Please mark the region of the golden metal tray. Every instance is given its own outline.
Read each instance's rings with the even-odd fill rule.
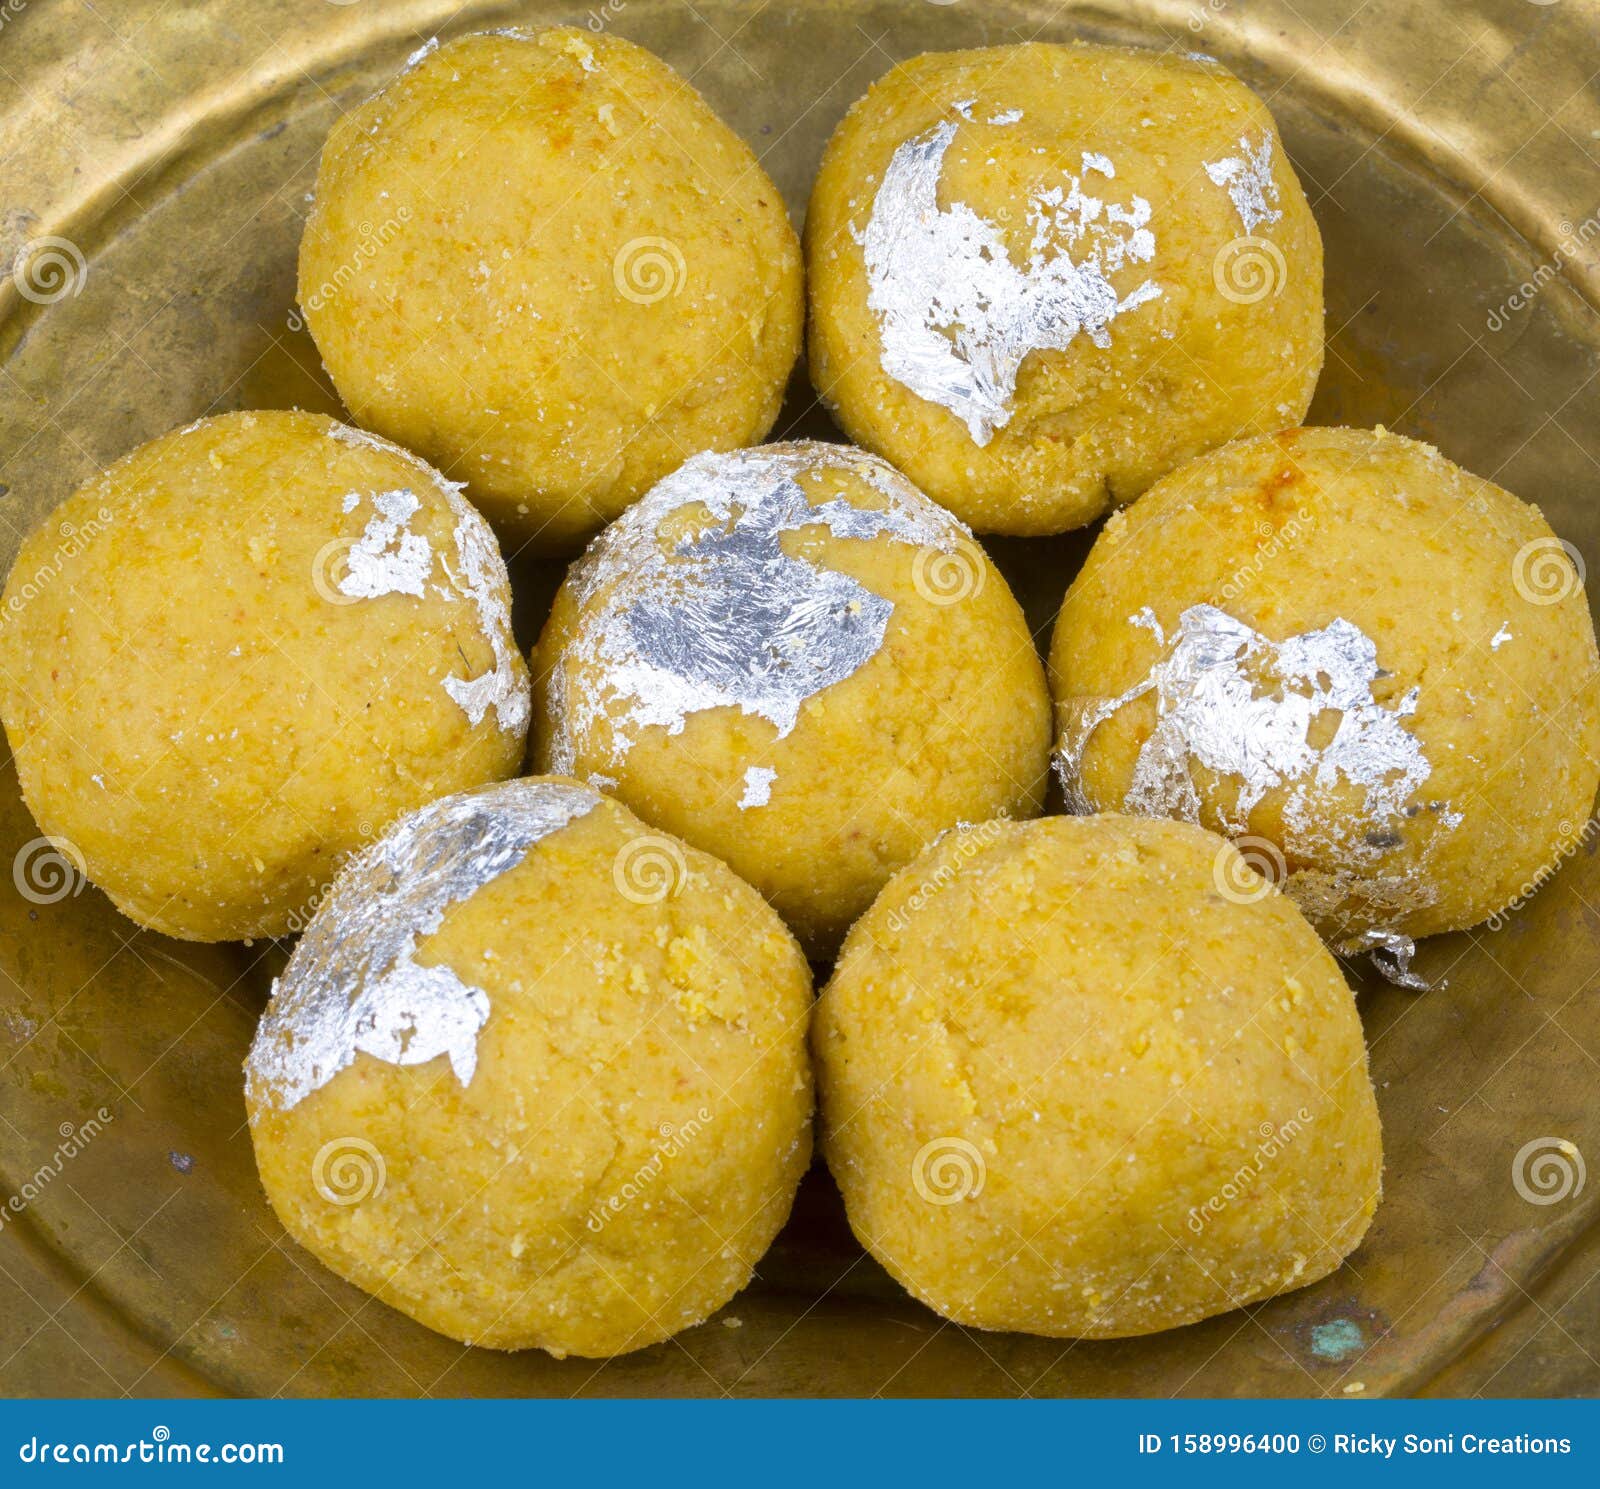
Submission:
[[[823,141],[847,105],[894,60],[922,50],[1074,34],[1216,53],[1270,100],[1327,240],[1329,355],[1313,422],[1388,423],[1540,504],[1558,532],[1600,560],[1600,253],[1597,1],[1134,0],[1118,5],[991,0],[589,1],[567,6],[415,0],[130,0],[111,6],[9,0],[0,7],[0,267],[0,412],[0,567],[9,565],[23,531],[82,479],[135,443],[203,413],[250,406],[338,407],[309,340],[291,318],[296,244],[319,149],[328,126],[432,34],[547,19],[614,28],[669,58],[760,152],[798,220]],[[1584,823],[1560,876],[1502,926],[1427,942],[1419,968],[1444,985],[1421,995],[1369,982],[1361,994],[1386,1134],[1387,1196],[1362,1250],[1333,1278],[1263,1306],[1141,1341],[1089,1344],[965,1332],[911,1303],[853,1244],[828,1177],[816,1170],[757,1282],[709,1324],[609,1364],[464,1350],[363,1297],[284,1239],[257,1185],[243,1113],[240,1064],[279,949],[188,946],[139,932],[68,871],[52,881],[7,761],[1,774],[0,949],[0,1389],[16,1394],[1178,1394],[1593,1393],[1600,1389],[1600,1178],[1580,1185],[1582,1158],[1600,1162],[1600,865]],[[1082,538],[992,545],[1042,629],[1087,545]],[[524,570],[522,632],[532,635],[555,573]],[[783,428],[828,433],[798,382]]]

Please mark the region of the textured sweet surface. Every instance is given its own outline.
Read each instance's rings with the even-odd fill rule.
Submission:
[[[812,379],[853,439],[885,456],[978,530],[1038,535],[1081,525],[1134,496],[1181,461],[1238,435],[1295,424],[1306,411],[1322,360],[1322,261],[1319,234],[1263,104],[1221,67],[1207,61],[1103,47],[1035,44],[923,55],[896,68],[853,107],[831,140],[813,191],[806,229]]]
[[[0,707],[29,805],[44,832],[60,837],[118,906],[139,923],[192,940],[227,940],[301,930],[341,860],[402,813],[440,794],[510,775],[523,755],[529,708],[528,674],[511,638],[507,573],[488,525],[448,484],[416,457],[316,414],[264,412],[208,418],[139,447],[70,497],[23,545],[0,611]]]
[[[568,575],[539,644],[534,756],[541,769],[570,772],[617,795],[642,816],[720,856],[766,894],[811,949],[829,952],[893,870],[957,820],[1033,814],[1042,803],[1049,730],[1048,694],[1025,621],[1001,576],[963,527],[880,460],[842,446],[800,443],[696,457],[609,527]]]
[[[251,1127],[263,1185],[289,1232],[339,1274],[438,1331],[478,1345],[605,1357],[656,1342],[705,1319],[742,1287],[785,1219],[810,1155],[811,1081],[805,1043],[811,975],[797,945],[762,898],[713,858],[648,829],[625,809],[572,782],[521,779],[423,809],[367,857],[393,868],[395,887],[377,921],[416,933],[397,942],[411,975],[384,980],[397,941],[372,939],[373,916],[327,931],[319,920],[277,989],[249,1065]],[[435,1008],[453,1002],[472,1034],[470,1065],[457,1060],[462,1044],[408,1059],[403,1041],[363,1051],[292,1105],[277,1078],[285,1032],[339,1045],[354,1005],[398,1028],[418,1002],[415,974],[425,968]],[[477,839],[505,848],[490,875],[473,858]],[[349,900],[341,880],[321,915],[340,918]],[[348,889],[362,893],[358,866]]]
[[[1178,1326],[1309,1283],[1333,1270],[1360,1242],[1379,1199],[1382,1161],[1378,1120],[1354,998],[1309,924],[1222,840],[1187,824],[1125,816],[982,824],[949,834],[893,880],[848,937],[835,974],[819,1001],[813,1036],[821,1098],[823,1148],[859,1240],[921,1301],[964,1325],[1070,1337],[1115,1338]],[[1250,897],[1220,892],[1219,875]]]
[[[1311,428],[1234,444],[1182,469],[1108,524],[1064,602],[1050,655],[1068,798],[1079,810],[1124,810],[1184,818],[1239,837],[1251,836],[1324,935],[1350,949],[1472,925],[1523,895],[1579,840],[1600,783],[1600,689],[1594,635],[1577,572],[1537,510],[1453,465],[1429,446],[1383,432]]]
[[[326,146],[300,252],[299,299],[328,369],[356,419],[424,453],[467,488],[503,533],[547,545],[564,545],[599,526],[694,450],[749,444],[769,429],[799,347],[803,311],[799,249],[779,194],[746,147],[667,64],[619,37],[568,28],[475,35],[423,50],[381,94],[339,119]]]

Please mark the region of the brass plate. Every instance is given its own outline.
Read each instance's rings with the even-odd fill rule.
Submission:
[[[85,258],[76,292],[40,305],[0,282],[0,563],[9,564],[23,530],[93,471],[137,442],[203,413],[250,406],[337,407],[309,340],[290,329],[295,245],[319,147],[332,119],[372,90],[432,33],[557,18],[613,26],[672,60],[762,154],[798,220],[822,143],[844,109],[893,60],[924,49],[1077,34],[1216,53],[1270,99],[1327,239],[1330,356],[1313,417],[1413,432],[1542,506],[1558,532],[1600,560],[1600,516],[1591,497],[1600,460],[1600,238],[1594,218],[1600,99],[1589,80],[1600,13],[1593,0],[1359,4],[1356,0],[1147,0],[1118,4],[593,0],[592,8],[379,0],[137,0],[95,8],[38,0],[0,10],[0,266],[43,234],[66,238]],[[1600,868],[1587,848],[1503,928],[1429,942],[1419,965],[1446,985],[1424,996],[1369,983],[1361,995],[1388,1144],[1387,1196],[1365,1247],[1336,1277],[1270,1304],[1143,1341],[1078,1345],[960,1330],[912,1304],[853,1245],[827,1175],[815,1171],[757,1283],[702,1329],[609,1365],[464,1350],[362,1297],[285,1240],[258,1188],[243,1118],[239,1067],[278,949],[187,946],[137,932],[90,889],[39,904],[0,874],[0,1190],[30,1197],[0,1225],[0,1386],[13,1393],[490,1394],[1192,1394],[1571,1393],[1600,1391],[1600,1214],[1600,1177],[1553,1205],[1521,1198],[1512,1171],[1524,1143],[1561,1137],[1600,1162]],[[1043,630],[1087,542],[1082,538],[993,545]],[[0,866],[36,837],[8,765],[0,782]],[[530,636],[557,575],[522,567],[522,621]],[[113,1119],[68,1158],[60,1135],[104,1107]],[[797,386],[786,429],[829,432]]]

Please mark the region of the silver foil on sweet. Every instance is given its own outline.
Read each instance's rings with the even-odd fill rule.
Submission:
[[[820,527],[841,538],[885,539],[950,554],[970,534],[882,460],[851,448],[811,441],[694,456],[613,522],[573,567],[568,582],[579,620],[550,684],[552,770],[574,773],[580,738],[595,740],[599,724],[609,727],[608,767],[614,770],[646,727],[680,733],[691,714],[727,706],[770,722],[780,738],[793,731],[803,704],[863,667],[880,649],[894,605],[850,576],[785,551],[784,536]],[[869,509],[838,497],[813,503],[800,479],[842,470],[865,483],[882,503]],[[747,777],[748,806],[760,805],[766,787]],[[575,670],[595,680],[580,692],[568,684]]]
[[[371,498],[377,511],[351,549],[338,588],[354,598],[372,598],[392,592],[421,597],[436,555],[444,579],[434,590],[444,600],[469,599],[493,658],[491,669],[475,677],[449,676],[442,683],[448,695],[461,707],[475,728],[492,707],[498,727],[510,734],[525,734],[531,711],[531,686],[519,670],[503,567],[495,537],[485,518],[461,495],[463,484],[449,481],[408,450],[363,430],[336,424],[328,432],[338,442],[379,450],[407,461],[444,497],[454,519],[454,563],[444,553],[434,554],[426,538],[406,530],[421,504],[411,489],[376,493]],[[359,507],[361,493],[350,493],[341,504],[347,514]]]
[[[446,912],[524,861],[535,844],[591,811],[601,798],[588,788],[564,783],[516,780],[437,800],[402,819],[340,872],[276,983],[244,1067],[251,1100],[287,1112],[364,1054],[397,1066],[420,1065],[444,1055],[463,1088],[476,1074],[478,1038],[491,1013],[488,993],[464,981],[447,965],[422,966],[416,959],[422,940],[438,930]]]
[[[486,520],[461,496],[458,484],[445,482],[445,495],[456,518],[454,571],[441,556],[441,563],[455,588],[475,604],[483,634],[491,649],[493,664],[489,670],[473,678],[453,676],[444,679],[445,690],[462,708],[475,727],[491,707],[502,731],[519,736],[526,731],[531,712],[531,683],[520,671],[511,620],[503,563],[494,534]]]
[[[1281,197],[1272,170],[1273,142],[1270,134],[1263,134],[1258,144],[1252,145],[1247,134],[1239,138],[1240,155],[1205,163],[1204,169],[1212,182],[1227,191],[1246,234],[1253,235],[1258,227],[1279,221],[1283,213],[1275,207]]]
[[[742,794],[738,804],[740,811],[769,805],[771,788],[776,778],[776,771],[770,767],[749,766],[744,773]]]
[[[1416,949],[1414,939],[1402,933],[1385,930],[1374,930],[1349,939],[1333,948],[1342,956],[1353,958],[1365,953],[1374,969],[1392,984],[1416,991],[1431,991],[1434,985],[1411,968]]]
[[[353,543],[346,556],[345,569],[336,583],[341,593],[353,598],[374,598],[395,592],[422,597],[434,559],[427,537],[410,531],[407,524],[420,509],[420,501],[412,490],[405,488],[371,493],[369,499],[376,510],[369,519],[362,536]],[[341,504],[346,513],[359,509],[361,494],[349,493]]]
[[[1336,867],[1296,869],[1282,886],[1312,918],[1336,920],[1341,906],[1354,895],[1369,909],[1399,918],[1432,902],[1435,892],[1418,874],[1384,872],[1383,856],[1400,842],[1399,828],[1426,811],[1448,831],[1461,823],[1460,813],[1418,796],[1433,770],[1418,739],[1403,726],[1418,704],[1416,687],[1389,704],[1376,700],[1372,686],[1382,677],[1373,640],[1344,618],[1277,643],[1210,604],[1186,608],[1170,641],[1148,607],[1129,622],[1152,631],[1164,653],[1144,680],[1116,698],[1072,700],[1065,715],[1057,766],[1069,807],[1078,814],[1095,811],[1082,782],[1083,756],[1096,729],[1134,699],[1154,695],[1157,722],[1139,752],[1127,793],[1112,809],[1200,822],[1202,803],[1190,770],[1195,764],[1226,778],[1235,789],[1231,805],[1221,808],[1221,827],[1232,836],[1247,834],[1250,811],[1271,791],[1284,790],[1281,849],[1290,857]],[[1345,831],[1319,818],[1314,793],[1342,783],[1361,787],[1363,804]],[[1382,932],[1334,947],[1346,955],[1379,948],[1388,954],[1385,975],[1406,974],[1409,953],[1403,935]],[[1312,743],[1319,728],[1333,731],[1321,744]]]
[[[1162,296],[1161,287],[1150,277],[1120,295],[1110,277],[1127,267],[1152,261],[1156,247],[1149,201],[1134,195],[1126,207],[1084,190],[1082,176],[1063,171],[1063,184],[1034,189],[1026,202],[1025,221],[1031,232],[1026,262],[1015,263],[1000,229],[961,202],[938,205],[943,162],[961,124],[947,120],[897,146],[877,191],[865,230],[855,235],[863,248],[870,309],[878,320],[883,371],[918,396],[948,409],[965,423],[974,442],[983,447],[1011,420],[1017,377],[1026,357],[1035,350],[1064,350],[1081,334],[1103,349],[1110,345],[1109,326],[1116,317]],[[1089,153],[1082,167],[1112,177],[1109,159]],[[989,123],[1010,122],[998,114]]]
[[[988,117],[987,122],[992,125],[1004,126],[1018,123],[1025,116],[1021,109],[1011,108],[999,112]],[[949,106],[967,122],[977,122],[973,112],[977,99],[969,98],[953,101]]]

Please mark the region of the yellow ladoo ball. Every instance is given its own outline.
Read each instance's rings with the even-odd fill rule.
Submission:
[[[1051,651],[1066,793],[1075,808],[1181,817],[1229,835],[1286,889],[1337,949],[1385,951],[1403,963],[1413,938],[1470,926],[1532,892],[1577,846],[1600,784],[1600,667],[1579,569],[1537,510],[1417,442],[1385,432],[1310,428],[1237,443],[1182,468],[1106,526],[1063,604]]]
[[[289,1233],[341,1276],[433,1329],[470,1345],[603,1357],[641,1348],[703,1321],[742,1288],[784,1221],[809,1160],[812,1089],[805,1042],[811,975],[797,945],[759,895],[716,860],[656,831],[578,782],[527,778],[436,801],[407,817],[340,876],[276,986],[246,1064],[247,1101],[256,1157],[267,1196]]]
[[[618,37],[557,28],[474,35],[424,50],[378,95],[340,118],[325,146],[299,259],[299,302],[334,383],[358,421],[419,451],[457,480],[511,542],[561,548],[599,527],[693,452],[756,442],[771,427],[800,344],[803,302],[800,250],[779,192],[746,146],[679,75],[651,53]]]
[[[694,458],[617,520],[568,574],[538,646],[535,758],[541,769],[575,774],[618,796],[643,817],[723,858],[769,898],[811,951],[826,956],[895,869],[957,821],[1038,812],[1048,771],[1049,701],[1030,631],[1003,578],[965,528],[883,462],[844,446],[804,442]]]
[[[1132,499],[1181,462],[1237,436],[1298,424],[1311,399],[1323,357],[1322,249],[1317,228],[1265,104],[1214,61],[1100,46],[1034,43],[920,56],[896,67],[852,107],[830,141],[813,190],[806,226],[811,372],[816,387],[853,440],[885,457],[978,531],[1042,535],[1077,527]]]
[[[529,713],[528,673],[512,639],[508,577],[491,529],[454,486],[408,452],[319,415],[262,411],[209,418],[142,445],[79,490],[25,541],[0,602],[0,708],[27,804],[56,849],[140,925],[203,942],[298,932],[341,862],[402,813],[441,794],[509,776],[522,760]]]
[[[1074,1338],[1118,1338],[1174,1328],[1308,1284],[1332,1272],[1362,1239],[1379,1200],[1382,1160],[1378,1119],[1355,1002],[1332,957],[1290,901],[1252,871],[1230,845],[1187,823],[1106,816],[976,825],[950,834],[895,877],[852,932],[818,1007],[812,1035],[821,1093],[823,1149],[860,1242],[916,1297],[945,1317],[972,1327]],[[1217,884],[1218,861],[1250,894],[1223,894]]]

